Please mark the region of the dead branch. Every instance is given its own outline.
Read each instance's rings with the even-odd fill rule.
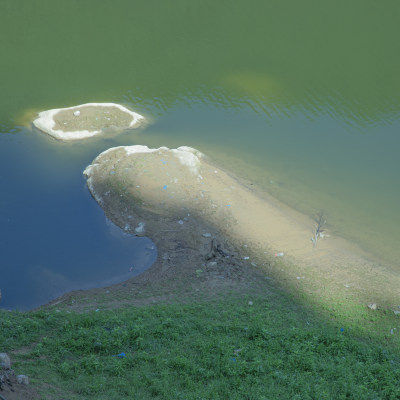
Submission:
[[[315,219],[316,224],[315,225],[314,235],[311,239],[313,243],[313,247],[316,247],[317,245],[318,238],[322,238],[324,236],[323,233],[324,232],[323,228],[326,223],[325,214],[323,210],[321,210],[317,215]]]

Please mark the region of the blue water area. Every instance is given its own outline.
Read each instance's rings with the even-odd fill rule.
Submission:
[[[92,152],[79,153],[83,145],[62,144],[30,130],[17,127],[13,135],[0,136],[0,288],[2,292],[1,308],[27,310],[43,304],[71,290],[99,287],[123,281],[144,271],[155,261],[157,254],[156,248],[150,239],[127,234],[107,220],[102,210],[90,195],[82,174],[84,169],[105,145],[93,146]]]

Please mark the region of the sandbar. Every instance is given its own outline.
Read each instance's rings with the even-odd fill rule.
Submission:
[[[136,234],[149,236],[157,245],[160,258],[153,269],[152,279],[160,279],[162,268],[166,268],[166,259],[174,259],[176,264],[205,263],[219,252],[223,259],[217,262],[227,268],[246,265],[291,282],[292,286],[299,287],[316,295],[338,294],[365,303],[372,302],[394,307],[399,295],[400,280],[398,275],[364,253],[356,246],[333,234],[327,235],[314,247],[312,241],[315,221],[280,203],[266,194],[262,195],[235,176],[219,167],[215,162],[199,151],[189,147],[151,149],[145,146],[120,146],[101,153],[84,172],[90,192],[111,220],[124,229]]]
[[[33,122],[35,127],[53,137],[59,140],[66,141],[80,140],[92,137],[107,132],[114,132],[137,127],[144,119],[144,117],[134,112],[119,104],[111,103],[88,103],[72,107],[48,110],[39,113],[39,116]]]

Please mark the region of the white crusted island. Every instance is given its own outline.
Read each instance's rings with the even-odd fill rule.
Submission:
[[[66,108],[55,109],[44,111],[39,113],[39,117],[33,121],[35,127],[55,138],[64,141],[70,141],[84,139],[108,132],[118,132],[137,127],[145,118],[121,105],[113,103],[88,103],[82,105]]]

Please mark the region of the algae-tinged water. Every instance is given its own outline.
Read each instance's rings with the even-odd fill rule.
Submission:
[[[248,178],[283,201],[310,215],[325,209],[330,230],[356,242],[396,269],[400,255],[399,210],[400,54],[398,40],[400,32],[400,5],[398,1],[218,1],[151,1],[43,0],[36,2],[25,0],[1,0],[0,6],[0,145],[3,149],[2,194],[0,201],[3,235],[8,236],[4,220],[12,210],[25,210],[38,180],[23,178],[25,171],[31,171],[31,163],[48,168],[54,161],[56,174],[49,174],[43,184],[62,192],[63,199],[74,198],[78,207],[85,202],[86,192],[76,190],[81,169],[101,151],[115,145],[138,144],[177,146],[190,145],[205,151],[227,167]],[[125,133],[113,138],[96,139],[81,145],[63,144],[43,137],[28,124],[37,111],[92,102],[119,102],[146,116],[151,122],[145,129]],[[42,221],[57,217],[61,231],[74,212],[63,207],[54,213],[47,197],[43,196],[43,205],[36,208]],[[14,256],[4,248],[0,268],[14,268]],[[91,258],[86,247],[77,241],[75,252]],[[81,215],[82,229],[90,229],[90,221]],[[44,224],[35,228],[37,235],[48,228]],[[34,149],[35,157],[25,157],[29,147]],[[24,248],[26,238],[22,236],[18,246]],[[14,228],[22,232],[24,228],[14,221]],[[89,260],[86,268],[94,269]]]

